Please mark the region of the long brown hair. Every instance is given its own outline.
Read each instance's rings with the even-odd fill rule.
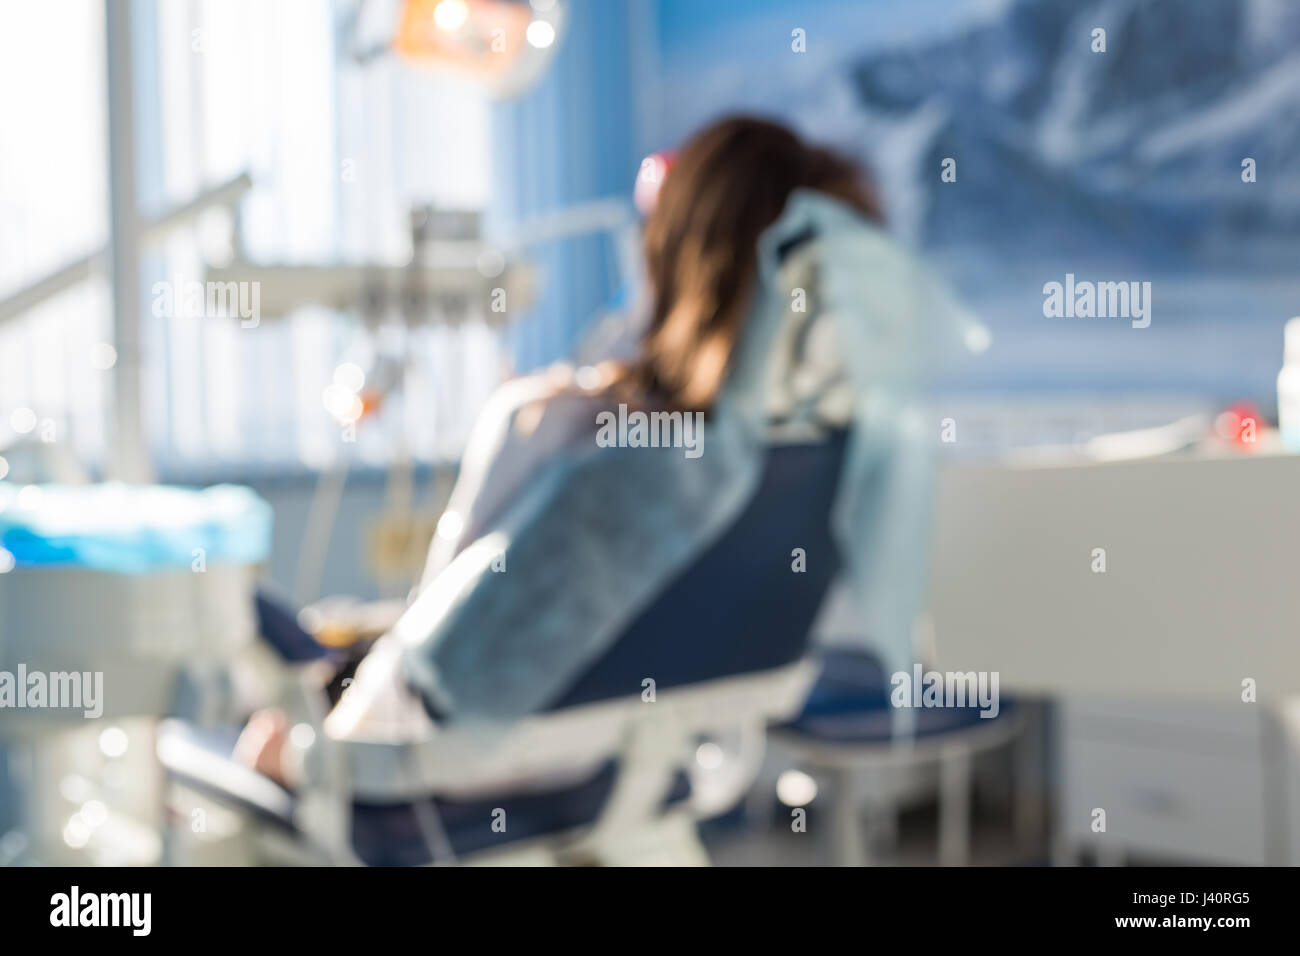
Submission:
[[[801,187],[824,192],[844,201],[875,222],[883,219],[877,197],[859,169],[850,161],[829,150],[804,144],[791,130],[767,120],[740,116],[720,120],[699,131],[682,149],[664,181],[645,229],[644,249],[653,298],[652,314],[639,357],[623,370],[618,389],[677,410],[709,411],[724,380],[734,347],[747,313],[757,272],[757,242],[763,231],[779,217],[792,191]]]

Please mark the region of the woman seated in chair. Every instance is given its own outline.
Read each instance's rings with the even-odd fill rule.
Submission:
[[[331,736],[427,733],[434,724],[466,714],[507,720],[527,712],[592,658],[593,646],[616,628],[623,605],[642,597],[709,534],[703,515],[732,508],[752,469],[752,438],[761,441],[773,424],[845,427],[869,414],[878,415],[873,434],[895,430],[906,416],[878,399],[899,396],[919,379],[916,357],[940,348],[924,323],[949,305],[946,299],[922,300],[931,283],[880,230],[881,210],[873,190],[853,164],[769,121],[742,117],[722,120],[701,131],[680,150],[645,226],[644,242],[651,303],[637,358],[580,369],[558,367],[502,385],[480,416],[463,458],[459,479],[430,551],[418,598],[391,633],[377,643],[325,725]],[[646,568],[622,568],[622,594],[578,598],[556,610],[553,594],[539,594],[541,565],[567,562],[572,589],[606,570],[582,543],[559,541],[553,560],[511,565],[501,585],[547,606],[536,613],[539,627],[552,633],[597,635],[583,641],[537,636],[535,646],[469,634],[459,650],[431,663],[411,649],[463,608],[467,584],[491,574],[519,513],[548,507],[543,487],[557,460],[596,449],[599,429],[627,410],[701,413],[709,423],[711,445],[696,462],[680,448],[656,448],[647,458],[646,487],[623,494],[622,511],[640,511],[638,493],[656,499],[667,537],[678,524],[682,542],[645,554]],[[264,710],[249,722],[236,753],[280,781],[294,782],[295,768],[283,714]],[[832,234],[845,237],[831,254],[800,255],[797,247]],[[888,524],[860,512],[871,535],[894,535]],[[863,471],[888,451],[856,451]],[[913,524],[897,533],[919,539],[925,530]],[[569,539],[580,539],[587,530],[576,526]]]

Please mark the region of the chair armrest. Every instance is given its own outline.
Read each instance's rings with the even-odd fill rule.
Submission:
[[[529,717],[508,727],[439,728],[426,739],[396,742],[380,740],[329,740],[325,746],[341,752],[354,798],[378,802],[423,799],[432,794],[470,794],[504,788],[522,779],[569,771],[580,773],[609,758],[622,756],[634,729],[648,727],[652,732],[685,741],[710,732],[722,732],[789,718],[799,709],[815,675],[816,666],[807,660],[779,668],[662,691],[655,702],[644,702],[639,696],[619,698]]]

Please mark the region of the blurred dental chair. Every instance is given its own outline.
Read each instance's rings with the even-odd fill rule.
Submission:
[[[294,794],[229,758],[236,731],[216,736],[176,722],[161,734],[157,751],[172,781],[175,863],[511,864],[707,864],[694,824],[732,808],[749,788],[761,765],[767,724],[793,717],[803,702],[816,670],[805,658],[810,629],[838,566],[829,515],[848,437],[836,431],[819,442],[771,446],[758,488],[736,522],[682,571],[608,649],[550,706],[489,740],[472,728],[450,727],[411,743],[333,741],[314,718],[305,785]],[[788,559],[795,546],[826,557],[793,574]],[[697,759],[701,742],[713,742],[732,759]],[[654,675],[654,701],[642,696],[645,676]],[[183,824],[202,818],[204,831]]]

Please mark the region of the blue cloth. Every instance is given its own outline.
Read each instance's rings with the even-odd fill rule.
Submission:
[[[832,316],[855,399],[847,463],[833,506],[832,528],[845,559],[847,581],[859,610],[858,631],[869,638],[870,648],[890,671],[909,669],[913,660],[912,627],[924,596],[933,491],[933,457],[940,425],[924,418],[929,388],[938,372],[967,353],[967,344],[982,327],[953,297],[943,282],[889,235],[845,204],[814,191],[796,190],[779,219],[760,238],[761,293],[744,338],[741,357],[722,398],[750,436],[762,430],[763,381],[773,340],[789,304],[789,291],[779,287],[780,249],[810,233],[821,307]]]
[[[79,486],[45,485],[24,487],[0,481],[0,546],[12,554],[17,567],[57,565],[133,574],[176,568],[192,569],[200,559],[204,565],[251,564],[266,560],[270,552],[272,514],[269,505],[248,488],[224,485],[199,490],[167,486],[140,486],[112,483]]]
[[[931,455],[940,430],[921,416],[926,387],[937,368],[961,352],[963,340],[976,325],[932,275],[886,234],[842,203],[815,192],[797,191],[759,243],[760,274],[752,311],[704,439],[702,455],[687,459],[680,448],[598,448],[593,440],[556,457],[492,530],[466,550],[425,589],[393,632],[403,644],[406,676],[436,712],[462,719],[506,722],[540,710],[569,686],[694,559],[736,521],[758,486],[768,445],[766,374],[792,297],[778,277],[782,250],[805,239],[816,258],[819,303],[834,316],[855,398],[846,464],[833,501],[832,528],[873,649],[892,671],[911,667],[911,627],[923,593],[931,499]],[[495,574],[492,562],[504,553],[507,572]]]

